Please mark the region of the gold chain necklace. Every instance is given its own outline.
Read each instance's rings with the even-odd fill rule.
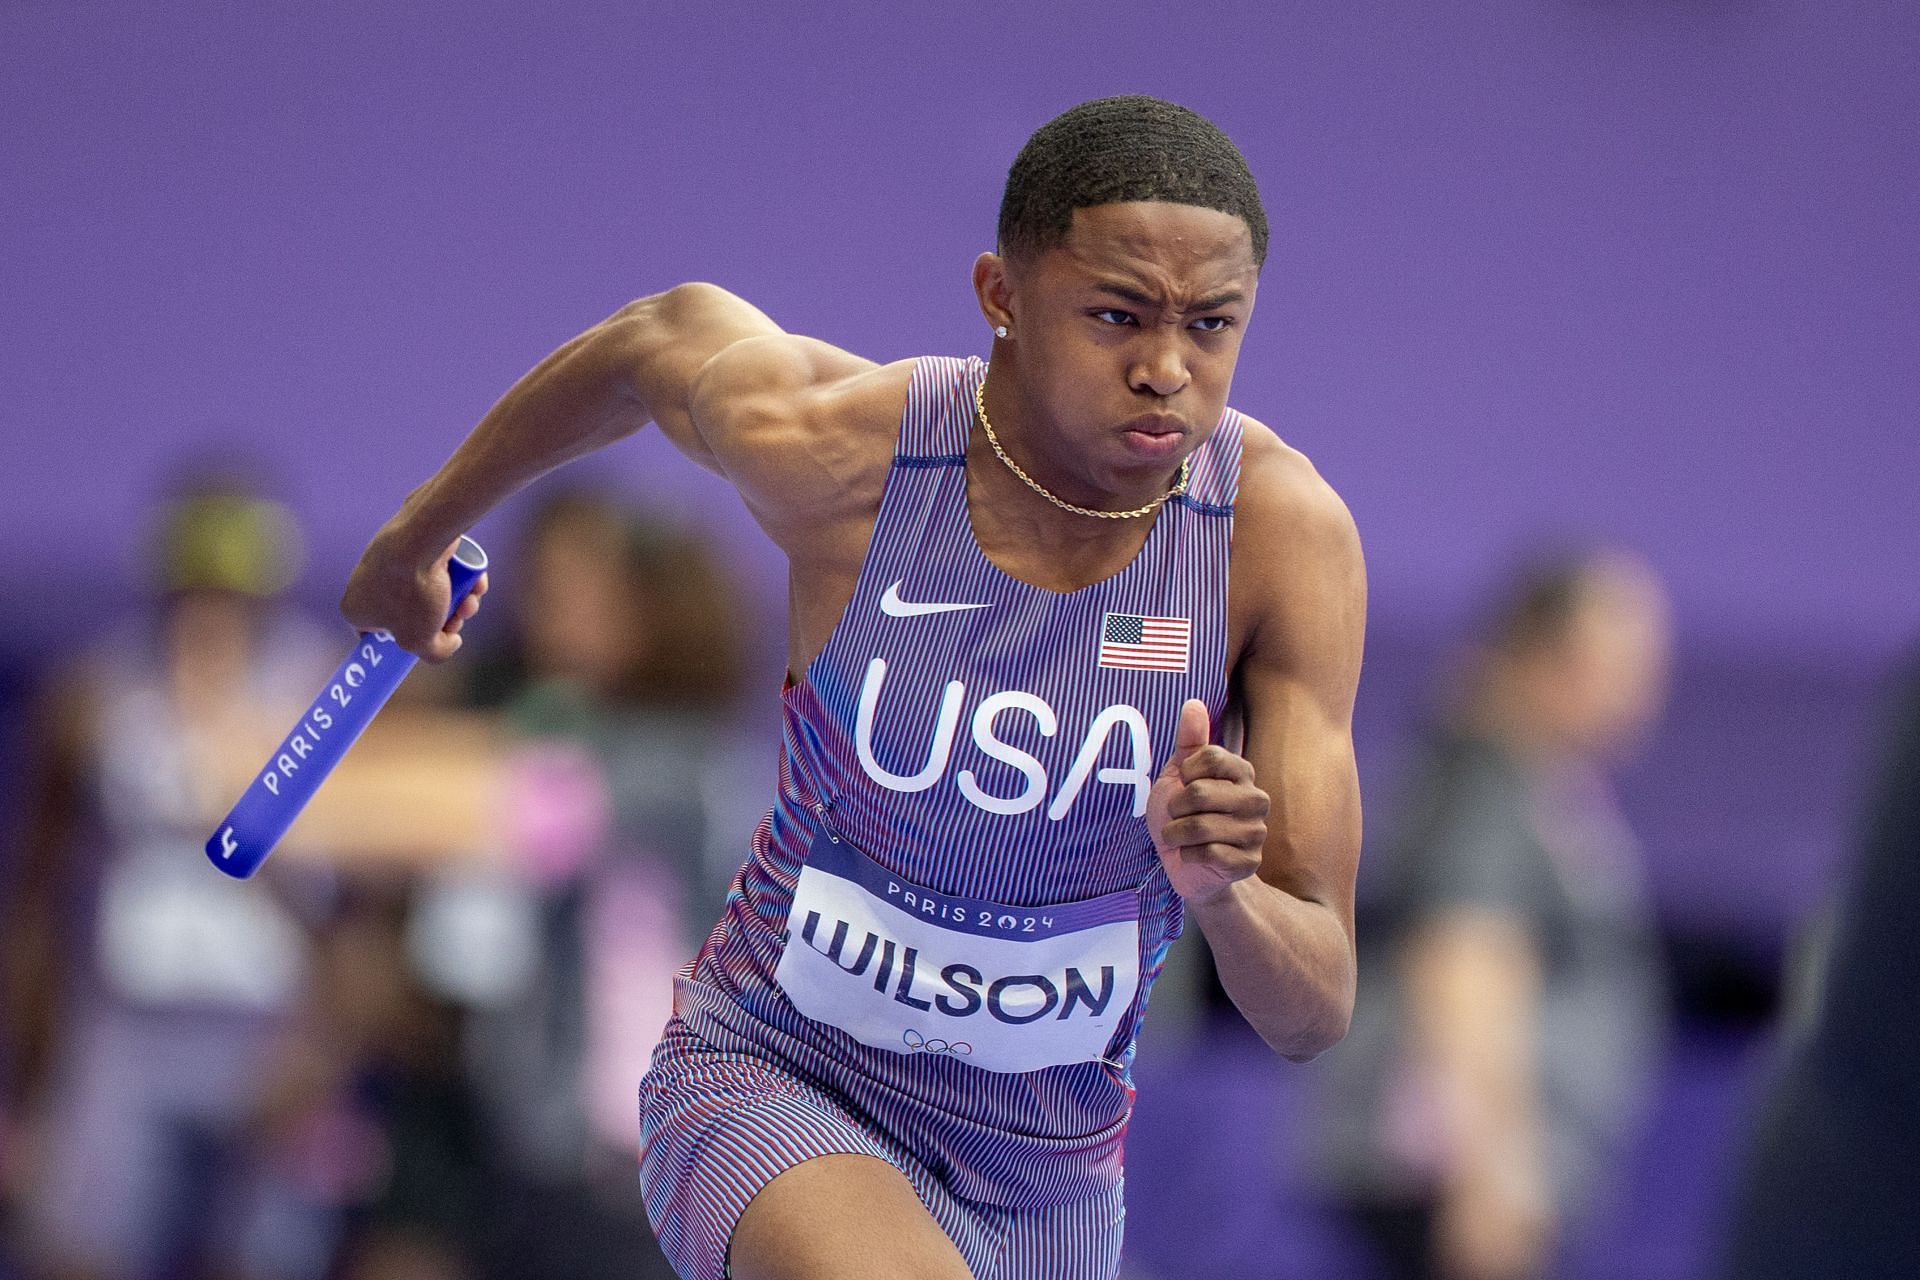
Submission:
[[[1037,482],[1013,460],[1002,447],[988,417],[984,402],[984,375],[974,391],[977,417],[991,447],[1001,462],[1031,489],[1059,508],[1083,516],[1113,520],[1137,518],[1151,514],[1171,498],[1184,494],[1190,477],[1191,455],[1183,459],[1177,479],[1167,492],[1144,506],[1128,511],[1105,511],[1075,505],[1056,496]]]

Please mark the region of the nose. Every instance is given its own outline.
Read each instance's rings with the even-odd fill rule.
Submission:
[[[1141,339],[1143,346],[1129,372],[1129,384],[1136,392],[1148,392],[1162,398],[1172,397],[1192,380],[1184,356],[1181,337],[1177,331],[1171,334],[1147,333]]]

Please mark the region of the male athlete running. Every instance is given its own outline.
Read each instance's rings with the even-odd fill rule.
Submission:
[[[1199,921],[1233,1001],[1277,1052],[1305,1060],[1344,1034],[1356,982],[1351,907],[1361,817],[1349,726],[1363,633],[1364,575],[1350,515],[1304,457],[1225,403],[1269,237],[1257,189],[1238,150],[1209,121],[1170,103],[1135,96],[1084,103],[1039,129],[1010,170],[994,252],[976,260],[972,284],[994,337],[991,360],[926,358],[882,366],[782,329],[746,302],[712,285],[687,284],[631,304],[557,350],[515,385],[371,542],[342,603],[356,627],[384,627],[425,658],[447,658],[470,607],[448,625],[447,544],[508,494],[555,466],[655,423],[678,449],[731,482],[790,562],[789,662],[779,789],[712,936],[676,981],[676,1011],[641,1089],[642,1177],[651,1218],[680,1274],[692,1278],[1111,1277],[1117,1266],[1130,1061],[1149,987],[1186,914]]]

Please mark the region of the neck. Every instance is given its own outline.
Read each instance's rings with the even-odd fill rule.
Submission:
[[[977,537],[984,543],[1043,547],[1070,555],[1080,551],[1095,553],[1133,540],[1152,526],[1153,516],[1132,520],[1093,519],[1065,511],[1036,494],[1007,469],[990,448],[982,431],[973,431],[966,450],[967,494]]]
[[[1137,491],[1132,485],[1104,489],[1095,477],[1076,474],[1037,445],[1048,433],[1032,426],[1041,416],[1018,390],[1017,369],[1005,378],[996,376],[1004,366],[998,364],[1008,343],[997,341],[994,346],[995,358],[977,398],[976,429],[969,437],[969,470],[998,468],[1012,485],[993,487],[1016,489],[1040,507],[1080,522],[1102,525],[1149,519],[1168,498],[1184,490],[1189,470],[1185,459],[1165,476],[1157,476]],[[1068,505],[1085,510],[1066,510]],[[1105,541],[1097,535],[1088,540]]]

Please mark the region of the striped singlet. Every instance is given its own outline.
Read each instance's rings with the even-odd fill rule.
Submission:
[[[646,1086],[659,1091],[689,1046],[774,1063],[910,1153],[951,1193],[978,1204],[1039,1210],[1114,1190],[1132,1091],[1128,1070],[1149,988],[1181,923],[1180,902],[1162,870],[1143,817],[1148,787],[1169,754],[1181,703],[1199,697],[1217,725],[1226,699],[1226,608],[1232,508],[1240,469],[1241,419],[1230,409],[1193,457],[1188,489],[1162,506],[1137,558],[1108,579],[1064,595],[1020,582],[990,563],[974,538],[966,498],[965,454],[984,365],[979,359],[924,358],[915,369],[880,510],[852,598],[823,650],[784,695],[784,745],[777,798],[732,886],[722,919],[676,983],[675,1013]],[[1002,956],[1096,939],[1078,960],[992,971]],[[854,1019],[893,1011],[901,1026],[855,1029]],[[931,957],[930,935],[952,939],[951,966]],[[837,1018],[827,979],[846,988],[848,1021]]]

